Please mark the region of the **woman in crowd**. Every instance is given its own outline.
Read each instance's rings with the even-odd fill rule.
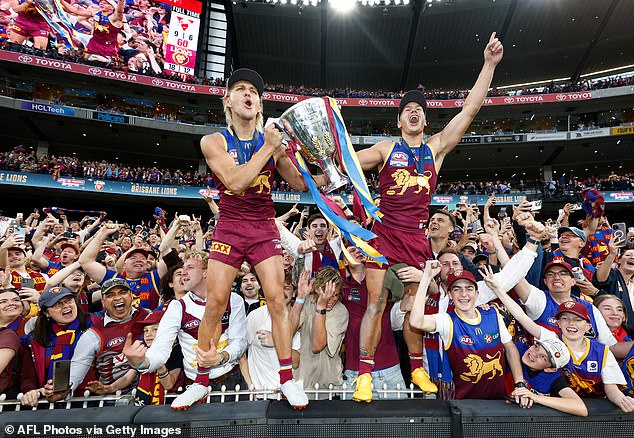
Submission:
[[[8,390],[14,389],[17,383],[15,376],[15,360],[20,344],[18,335],[9,327],[13,322],[19,318],[23,310],[23,306],[18,293],[16,289],[10,288],[5,289],[0,289],[0,394],[4,393]],[[14,394],[10,390],[9,397]]]
[[[616,340],[620,342],[631,341],[632,339],[626,330],[627,324],[627,316],[625,312],[625,304],[621,299],[613,295],[602,295],[594,299],[593,303],[600,311]]]
[[[72,359],[75,347],[83,334],[91,326],[89,316],[78,306],[75,294],[70,290],[64,287],[54,287],[47,290],[39,297],[38,304],[41,310],[37,318],[34,329],[23,341],[24,348],[20,351],[22,362],[22,374],[20,384],[21,390],[24,394],[21,400],[22,405],[37,406],[39,396],[47,396],[52,395],[43,387],[47,384],[52,384],[54,363],[59,360],[68,360]],[[89,377],[85,381],[95,380]]]

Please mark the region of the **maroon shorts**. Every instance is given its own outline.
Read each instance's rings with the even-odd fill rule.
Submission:
[[[259,222],[247,221],[224,220],[220,219],[215,228],[212,239],[213,241],[210,252],[209,259],[217,260],[240,270],[242,262],[246,260],[251,266],[255,266],[261,262],[271,257],[282,254],[282,248],[279,238],[279,232],[274,220],[263,220]]]
[[[419,268],[421,264],[432,258],[432,254],[431,247],[424,230],[416,230],[398,229],[375,222],[372,228],[372,232],[376,234],[377,238],[372,241],[372,246],[380,252],[387,260],[390,265],[402,263]],[[369,258],[366,262],[366,268],[387,270],[388,265],[375,262]]]
[[[46,21],[38,15],[37,16],[24,14],[19,14],[10,29],[17,34],[26,37],[48,37],[50,27]]]

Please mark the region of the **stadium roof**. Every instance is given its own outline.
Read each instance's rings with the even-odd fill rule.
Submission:
[[[360,6],[344,16],[329,7],[270,4],[241,0],[226,0],[225,4],[235,27],[235,39],[232,49],[234,66],[258,69],[268,84],[289,84],[323,88],[350,87],[354,89],[389,90],[411,89],[421,82],[428,89],[469,89],[474,82],[483,62],[482,53],[491,33],[495,30],[505,45],[505,56],[495,75],[493,86],[513,85],[557,78],[571,78],[574,82],[585,74],[634,64],[634,27],[631,22],[634,15],[634,0],[432,0],[412,0],[408,6]]]

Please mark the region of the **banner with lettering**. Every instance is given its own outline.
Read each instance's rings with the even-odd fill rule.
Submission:
[[[201,191],[208,191],[200,187],[161,185],[123,182],[94,178],[85,178],[62,176],[55,178],[49,175],[16,172],[0,170],[0,185],[5,189],[14,186],[82,191],[89,193],[140,196],[154,198],[201,199]],[[452,209],[459,203],[476,203],[481,206],[488,200],[488,195],[445,195],[437,194],[432,196],[431,205],[439,207],[447,206]],[[275,203],[287,203],[314,204],[310,195],[306,192],[293,192],[273,191],[271,195]],[[617,203],[634,202],[634,193],[629,191],[604,192],[605,203]],[[515,193],[506,195],[496,194],[496,205],[509,205],[518,204],[532,195]],[[352,205],[352,194],[333,194],[328,197],[341,196],[347,204]],[[218,190],[211,189],[211,194],[214,198],[218,199]]]

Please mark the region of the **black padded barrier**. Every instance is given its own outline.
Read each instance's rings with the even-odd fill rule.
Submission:
[[[634,436],[634,414],[624,414],[607,400],[586,400],[590,415],[585,418],[571,416],[540,406],[525,410],[502,401],[468,400],[446,402],[433,400],[411,399],[358,404],[352,401],[312,401],[306,410],[294,411],[284,402],[274,401],[232,402],[195,405],[187,411],[173,412],[168,406],[88,408],[84,409],[5,412],[0,414],[0,438],[30,437],[53,438],[77,437],[82,438],[154,438],[158,437],[197,438],[323,437],[396,438],[404,437],[421,438],[486,438],[597,438],[630,438]],[[53,433],[43,434],[45,425],[56,428]],[[71,428],[64,434],[65,427]]]

